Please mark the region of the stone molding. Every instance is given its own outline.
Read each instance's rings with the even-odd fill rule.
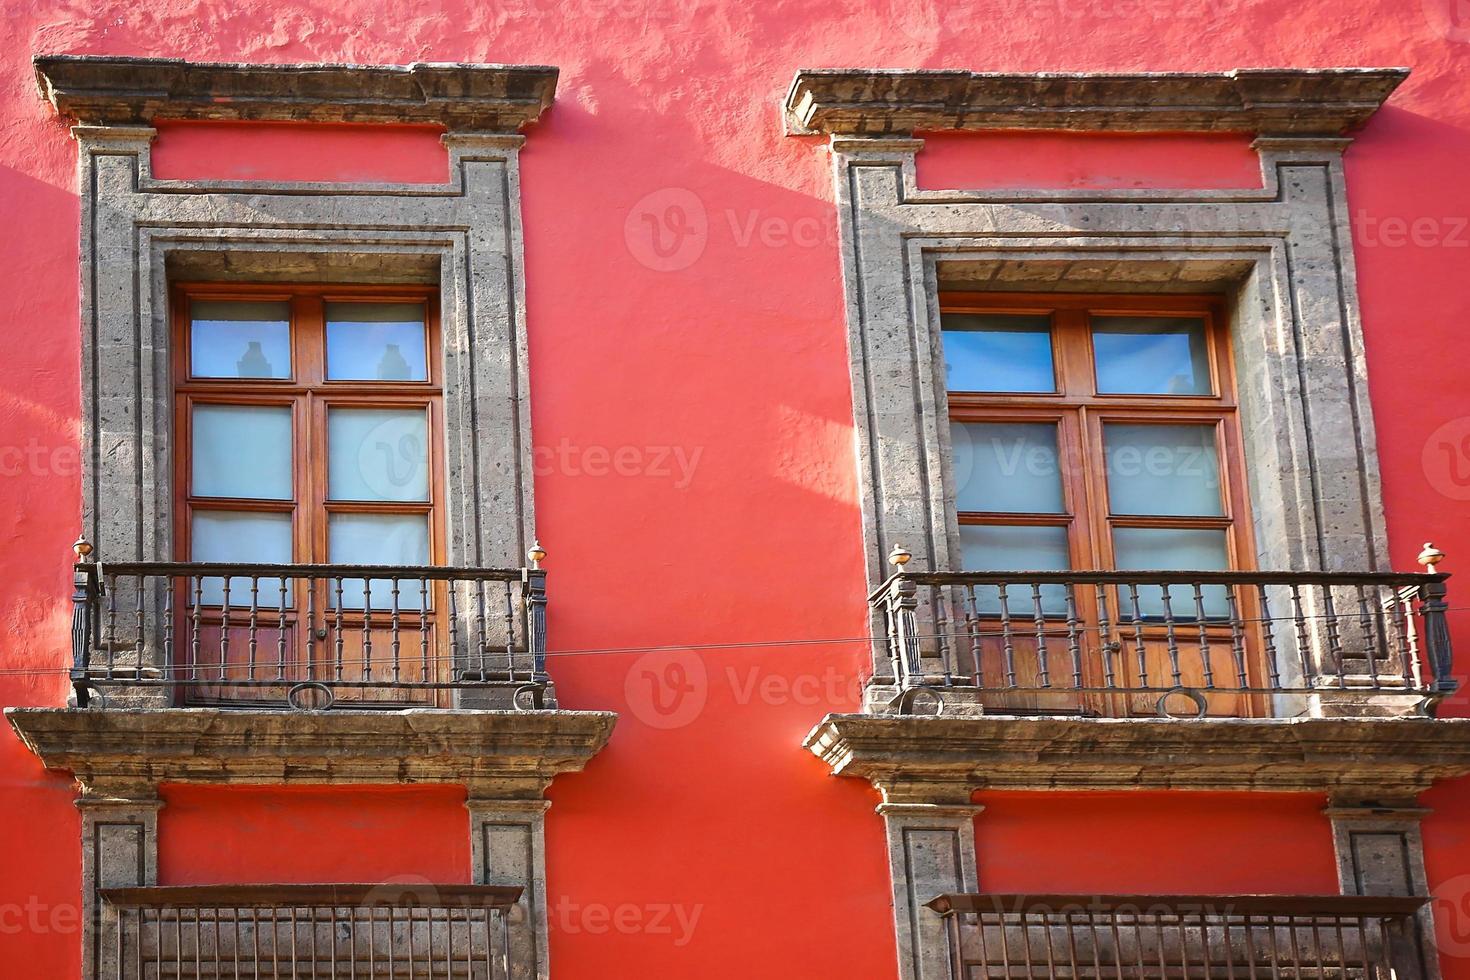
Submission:
[[[483,567],[518,567],[535,535],[523,249],[518,164],[522,135],[457,131],[445,135],[449,166],[443,184],[301,184],[289,182],[162,180],[152,176],[150,127],[77,126],[80,207],[83,530],[103,561],[174,561],[172,338],[169,287],[177,269],[218,270],[228,279],[317,279],[313,269],[336,281],[377,282],[395,269],[407,280],[438,284],[444,385],[445,544],[447,564]],[[146,645],[139,669],[161,667],[162,651]],[[460,696],[463,707],[503,707]]]
[[[841,245],[868,589],[876,589],[889,574],[884,558],[898,544],[912,553],[916,571],[959,568],[960,547],[941,343],[940,286],[977,266],[1029,274],[1037,263],[1052,277],[1033,286],[1048,289],[1216,292],[1229,302],[1244,449],[1251,463],[1249,486],[1257,568],[1310,571],[1381,570],[1387,554],[1375,436],[1358,305],[1342,156],[1347,143],[1339,138],[1257,139],[1262,175],[1260,187],[1196,190],[925,190],[917,185],[918,140],[833,137],[832,156]],[[894,697],[890,660],[881,642],[875,645],[868,707],[881,711]],[[962,288],[992,288],[980,280]],[[875,615],[874,636],[885,635]]]
[[[941,70],[811,69],[798,71],[784,101],[788,132],[795,135],[884,136],[918,131],[1047,129],[1128,132],[1197,131],[1236,131],[1267,135],[1337,136],[1364,124],[1408,74],[1407,68],[1339,68],[1335,69],[1242,69],[1211,73],[987,73]]]
[[[867,779],[886,793],[917,802],[926,786],[948,787],[943,802],[950,802],[957,782],[970,789],[1073,790],[1187,789],[1223,791],[1291,791],[1348,794],[1363,798],[1411,798],[1437,780],[1470,773],[1470,719],[1115,719],[966,717],[829,714],[807,737],[803,745],[829,765],[833,774]]]
[[[238,64],[190,62],[186,60],[75,55],[38,55],[33,61],[41,93],[61,114],[85,125],[145,125],[160,119],[258,120],[331,122],[440,124],[452,129],[515,132],[538,119],[553,100],[559,69],[549,66],[419,63],[402,66],[315,64]]]
[[[560,773],[578,771],[608,742],[617,714],[588,711],[409,710],[390,712],[341,710],[308,712],[201,708],[175,709],[77,709],[7,708],[5,715],[21,740],[49,769],[71,771],[87,794],[106,793],[108,787],[177,782],[217,784],[364,784],[453,783],[470,785],[478,798],[540,800],[543,789]]]

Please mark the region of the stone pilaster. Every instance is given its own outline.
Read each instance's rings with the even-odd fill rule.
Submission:
[[[548,780],[489,780],[470,784],[466,804],[470,817],[473,883],[518,886],[524,890],[510,917],[511,980],[547,980],[549,975],[548,920],[545,861],[545,813],[551,804],[541,796]]]
[[[82,879],[83,977],[108,977],[117,975],[117,919],[101,901],[97,890],[110,887],[145,886],[157,884],[157,814],[162,805],[154,785],[146,783],[100,783],[85,785],[77,803],[82,816]]]
[[[885,822],[892,885],[900,980],[943,980],[949,976],[948,950],[943,919],[924,905],[940,894],[976,892],[978,886],[973,820],[982,808],[970,802],[971,790],[965,782],[943,783],[878,782],[885,801],[877,808]]]
[[[1413,800],[1370,801],[1357,797],[1333,797],[1325,811],[1331,822],[1341,891],[1347,895],[1428,896],[1429,888],[1424,865],[1421,820],[1428,811]],[[1395,948],[1394,962],[1400,965],[1402,980],[1439,980],[1440,972],[1434,933],[1432,902],[1419,911],[1412,934],[1388,937]]]

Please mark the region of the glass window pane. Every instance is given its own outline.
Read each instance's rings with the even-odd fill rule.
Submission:
[[[423,409],[357,409],[333,408],[328,411],[328,470],[330,500],[355,500],[428,501],[429,495],[427,412]]]
[[[1104,425],[1105,460],[1111,513],[1117,514],[1171,516],[1223,516],[1218,457],[1214,425],[1108,423]]]
[[[428,518],[423,515],[333,514],[329,518],[329,561],[339,564],[406,565],[429,565]],[[399,581],[398,607],[402,610],[415,610],[424,607],[419,582]],[[341,601],[343,608],[363,608],[365,604],[364,580],[342,580]],[[369,587],[372,609],[392,609],[392,580],[372,579]],[[328,601],[335,607],[337,601],[334,584]]]
[[[1212,393],[1204,320],[1196,317],[1121,317],[1100,316],[1091,318],[1098,393],[1207,395]]]
[[[963,571],[1043,571],[1066,570],[1070,568],[1067,528],[1051,526],[960,525]],[[1034,613],[1032,588],[1028,585],[1006,585],[1007,607],[1012,616],[1029,617]],[[1060,585],[1042,585],[1041,590],[1043,612],[1047,615],[1066,615],[1065,588]],[[1000,612],[999,586],[980,586],[976,588],[977,608],[982,615],[996,615]]]
[[[1180,570],[1211,571],[1228,570],[1229,564],[1225,530],[1219,529],[1114,528],[1113,535],[1116,567],[1120,570]],[[1177,619],[1192,619],[1196,616],[1193,585],[1170,585],[1168,591],[1171,614]],[[1145,618],[1162,618],[1164,588],[1157,585],[1140,585],[1139,590],[1139,612]],[[1206,586],[1201,588],[1206,618],[1224,618],[1229,614],[1225,586]],[[1122,589],[1119,601],[1124,604],[1120,614],[1125,621],[1132,613],[1126,589]]]
[[[250,406],[195,404],[192,408],[191,491],[195,496],[285,500],[293,499],[292,472],[292,409],[287,406]]]
[[[325,304],[327,360],[327,379],[339,380],[427,381],[427,357],[425,307],[423,303],[357,303],[329,302]]]
[[[951,423],[951,438],[956,491],[956,509],[961,512],[1061,513],[1064,509],[1055,423]]]
[[[282,302],[192,300],[189,305],[191,320],[191,376],[204,378],[288,379],[291,375],[290,340],[290,303]]]
[[[190,551],[192,560],[201,562],[288,563],[292,561],[292,515],[260,513],[194,510],[191,517]],[[223,604],[224,578],[204,578],[200,584],[201,601],[207,605]],[[250,604],[251,580],[247,577],[230,577],[230,606]],[[258,586],[261,605],[277,606],[279,602],[280,578],[259,578]],[[288,583],[287,603],[291,602]]]
[[[942,315],[943,349],[948,389],[954,391],[989,392],[1054,392],[1056,388],[1053,361],[1050,317],[1043,315],[1007,315],[947,313]]]

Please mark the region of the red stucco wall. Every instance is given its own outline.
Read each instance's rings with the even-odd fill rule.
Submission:
[[[866,629],[840,281],[828,159],[813,140],[783,138],[777,105],[796,68],[864,65],[1026,70],[1221,69],[1242,66],[1411,65],[1414,74],[1347,156],[1361,295],[1395,564],[1406,569],[1428,537],[1449,553],[1449,571],[1470,560],[1470,394],[1463,385],[1470,158],[1470,18],[1455,19],[1455,0],[1199,0],[832,0],[761,4],[723,0],[630,0],[286,4],[267,1],[43,4],[4,0],[6,43],[0,53],[0,352],[0,703],[59,704],[66,696],[68,548],[79,524],[77,238],[74,145],[37,96],[27,61],[38,51],[269,61],[487,61],[559,64],[558,100],[522,153],[539,531],[551,554],[553,666],[564,705],[622,712],[611,746],[582,774],[557,781],[548,823],[553,956],[558,977],[892,977],[894,955],[881,822],[867,787],[827,776],[799,739],[824,712],[854,707]],[[977,823],[986,886],[1015,889],[1157,887],[1299,891],[1332,888],[1330,845],[1317,801],[1305,798],[1016,796],[997,795]],[[434,790],[357,793],[174,790],[161,819],[164,882],[413,875],[462,881],[469,871],[460,794]],[[0,975],[24,979],[77,975],[78,820],[68,779],[45,774],[6,730],[0,740]],[[930,186],[1087,185],[1236,186],[1256,176],[1238,140],[1134,140],[1082,145],[1050,137],[940,138],[920,165]],[[444,159],[431,133],[335,129],[306,143],[291,127],[171,128],[159,140],[155,159],[168,175],[433,180]],[[1470,978],[1470,787],[1436,789],[1425,831],[1431,880],[1446,884],[1441,933],[1447,977]],[[699,232],[670,268],[629,215],[650,200],[702,209]],[[707,643],[751,644],[701,653],[636,651]],[[639,462],[613,472],[607,460],[622,448]],[[1470,649],[1470,616],[1455,613],[1461,645]]]

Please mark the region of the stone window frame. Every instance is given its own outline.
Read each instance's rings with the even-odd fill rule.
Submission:
[[[173,280],[424,283],[438,287],[445,396],[446,559],[456,565],[519,567],[534,536],[523,241],[518,157],[526,128],[552,103],[558,71],[548,66],[442,65],[381,66],[200,64],[174,60],[60,55],[34,59],[41,94],[71,126],[78,148],[84,532],[104,561],[172,559],[172,333],[168,298]],[[6,712],[25,743],[51,767],[71,771],[81,784],[84,976],[105,975],[114,925],[95,894],[98,887],[156,884],[159,782],[362,784],[389,782],[445,782],[466,785],[474,882],[525,888],[511,922],[515,980],[544,980],[549,971],[543,792],[557,773],[579,770],[606,742],[616,716],[609,712],[481,710],[461,696],[457,711],[328,712],[310,719],[295,711],[215,709],[157,710],[162,701],[97,710],[37,709],[26,717]],[[251,120],[436,124],[446,129],[447,174],[440,183],[322,182],[163,179],[154,176],[150,150],[159,119]]]
[[[825,135],[830,146],[841,244],[864,547],[870,589],[891,573],[885,557],[898,544],[913,553],[913,570],[957,568],[959,544],[940,341],[940,287],[1098,291],[1103,283],[1124,283],[1140,292],[1225,292],[1231,312],[1257,567],[1308,571],[1379,570],[1388,555],[1372,411],[1369,401],[1342,158],[1349,130],[1363,125],[1407,74],[1405,69],[1266,70],[1201,73],[1014,75],[961,72],[836,69],[798,72],[784,103],[789,133]],[[1105,132],[1247,131],[1260,160],[1261,186],[1224,189],[1115,189],[923,190],[918,185],[915,158],[924,145],[914,130],[1042,129]],[[896,693],[887,654],[875,644],[868,710],[882,710]]]
[[[83,530],[104,560],[172,560],[171,512],[157,503],[172,500],[169,284],[175,278],[431,283],[439,289],[446,396],[447,558],[451,564],[519,567],[534,536],[523,247],[519,185],[520,130],[536,120],[552,100],[558,71],[544,66],[418,65],[403,67],[193,64],[176,60],[48,56],[35,59],[41,89],[60,115],[75,121],[81,203]],[[270,120],[442,124],[448,156],[448,175],[442,184],[158,179],[153,174],[151,151],[155,119]]]

